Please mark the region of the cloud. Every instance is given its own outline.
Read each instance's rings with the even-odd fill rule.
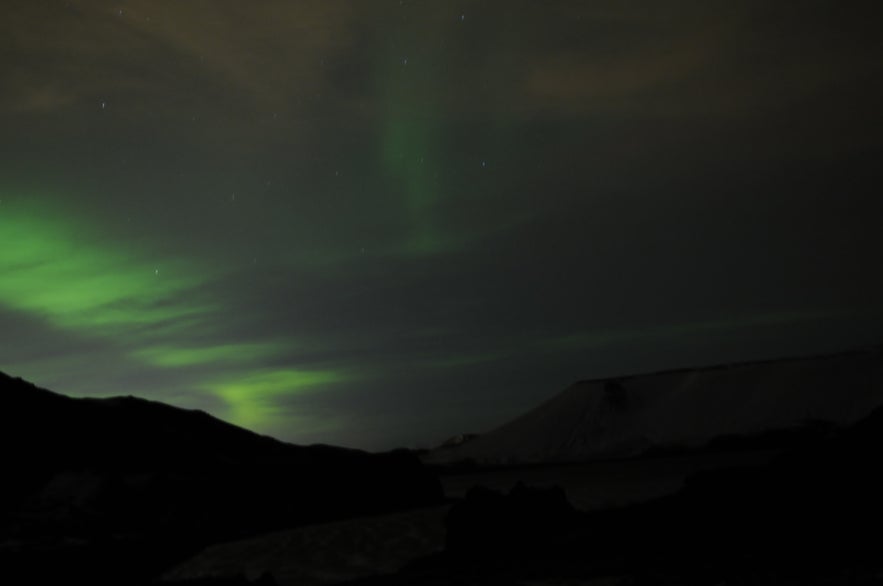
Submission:
[[[688,0],[656,5],[650,2],[631,3],[618,12],[606,3],[593,3],[582,10],[580,22],[569,21],[573,29],[582,28],[585,34],[569,36],[562,47],[546,37],[527,55],[519,104],[522,113],[539,110],[558,116],[636,116],[644,119],[672,117],[699,120],[715,117],[753,119],[802,104],[809,97],[826,93],[836,84],[844,89],[857,84],[867,87],[873,71],[880,72],[879,51],[860,14],[880,13],[880,9],[865,1],[859,11],[818,2],[797,4],[754,1],[737,3],[695,2]]]
[[[348,3],[333,1],[291,3],[279,1],[248,5],[232,1],[198,1],[167,4],[144,1],[80,3],[63,7],[48,7],[35,2],[20,2],[10,8],[0,28],[9,52],[6,59],[7,107],[23,109],[64,105],[99,95],[128,95],[128,102],[173,95],[180,107],[195,106],[210,107],[217,101],[214,92],[235,96],[243,106],[287,111],[299,96],[311,99],[323,91],[323,60],[332,61],[353,42],[350,29],[361,11]],[[197,80],[204,91],[194,96],[181,93]]]
[[[849,315],[844,311],[817,311],[815,312],[787,312],[751,315],[738,319],[724,319],[634,328],[605,329],[577,332],[540,341],[536,344],[545,350],[553,352],[572,350],[588,351],[593,349],[610,348],[625,345],[644,344],[648,342],[665,343],[676,338],[743,331],[752,331],[766,327],[799,325],[805,323],[821,322]]]

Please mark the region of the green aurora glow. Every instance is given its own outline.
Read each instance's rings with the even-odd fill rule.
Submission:
[[[170,322],[209,311],[209,306],[183,302],[186,292],[205,282],[211,274],[205,270],[197,272],[194,265],[177,259],[157,258],[122,247],[103,244],[97,229],[64,213],[42,209],[24,209],[6,204],[0,211],[0,301],[14,309],[35,313],[59,327],[120,330],[146,323]]]
[[[249,372],[239,377],[229,377],[220,382],[207,384],[206,389],[220,397],[229,405],[228,418],[234,423],[252,429],[268,429],[284,427],[286,414],[281,413],[275,399],[286,398],[347,380],[347,375],[331,371],[301,371],[288,369],[260,370]]]
[[[218,274],[201,263],[156,256],[108,241],[98,228],[71,214],[32,206],[4,205],[0,210],[0,305],[40,317],[57,328],[81,331],[92,337],[126,337],[128,357],[162,369],[178,369],[204,365],[228,372],[222,382],[211,379],[196,385],[226,403],[225,419],[253,429],[271,428],[277,420],[272,398],[294,392],[302,392],[346,379],[342,374],[331,371],[272,369],[260,366],[268,360],[283,356],[293,348],[289,343],[260,342],[216,344],[208,346],[182,345],[192,331],[202,334],[206,326],[223,313],[219,302],[201,298],[196,290]],[[137,335],[139,326],[151,325],[150,334]]]
[[[720,5],[700,2],[481,2],[217,0],[70,3],[50,11],[40,2],[8,0],[1,24],[3,79],[0,112],[0,370],[72,396],[135,394],[212,414],[288,441],[333,443],[372,449],[433,445],[454,434],[489,429],[577,380],[663,368],[839,350],[881,341],[883,296],[880,145],[883,62],[877,2],[786,4],[756,0]]]

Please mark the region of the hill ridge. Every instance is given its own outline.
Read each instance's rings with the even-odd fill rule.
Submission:
[[[423,459],[434,465],[468,460],[490,465],[572,461],[635,455],[655,446],[699,445],[721,435],[754,433],[791,427],[807,420],[820,419],[842,424],[854,422],[883,403],[883,346],[873,346],[834,353],[722,364],[705,367],[674,369],[648,373],[576,381],[532,409],[461,446],[432,452]]]

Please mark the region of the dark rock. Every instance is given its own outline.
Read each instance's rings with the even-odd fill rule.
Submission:
[[[544,488],[531,488],[519,483],[507,495],[479,486],[472,488],[464,500],[453,507],[446,518],[447,535],[446,551],[454,555],[471,556],[484,556],[530,550],[551,545],[558,536],[574,526],[578,515],[568,501],[564,492],[560,487]]]

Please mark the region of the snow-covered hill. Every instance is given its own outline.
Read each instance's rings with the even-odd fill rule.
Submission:
[[[616,378],[577,382],[536,408],[496,429],[460,446],[432,452],[424,458],[430,463],[447,463],[470,459],[487,464],[570,461],[637,454],[651,446],[699,445],[719,435],[744,434],[790,427],[812,420],[851,423],[868,414],[874,407],[883,404],[883,347],[834,355],[698,368]]]

